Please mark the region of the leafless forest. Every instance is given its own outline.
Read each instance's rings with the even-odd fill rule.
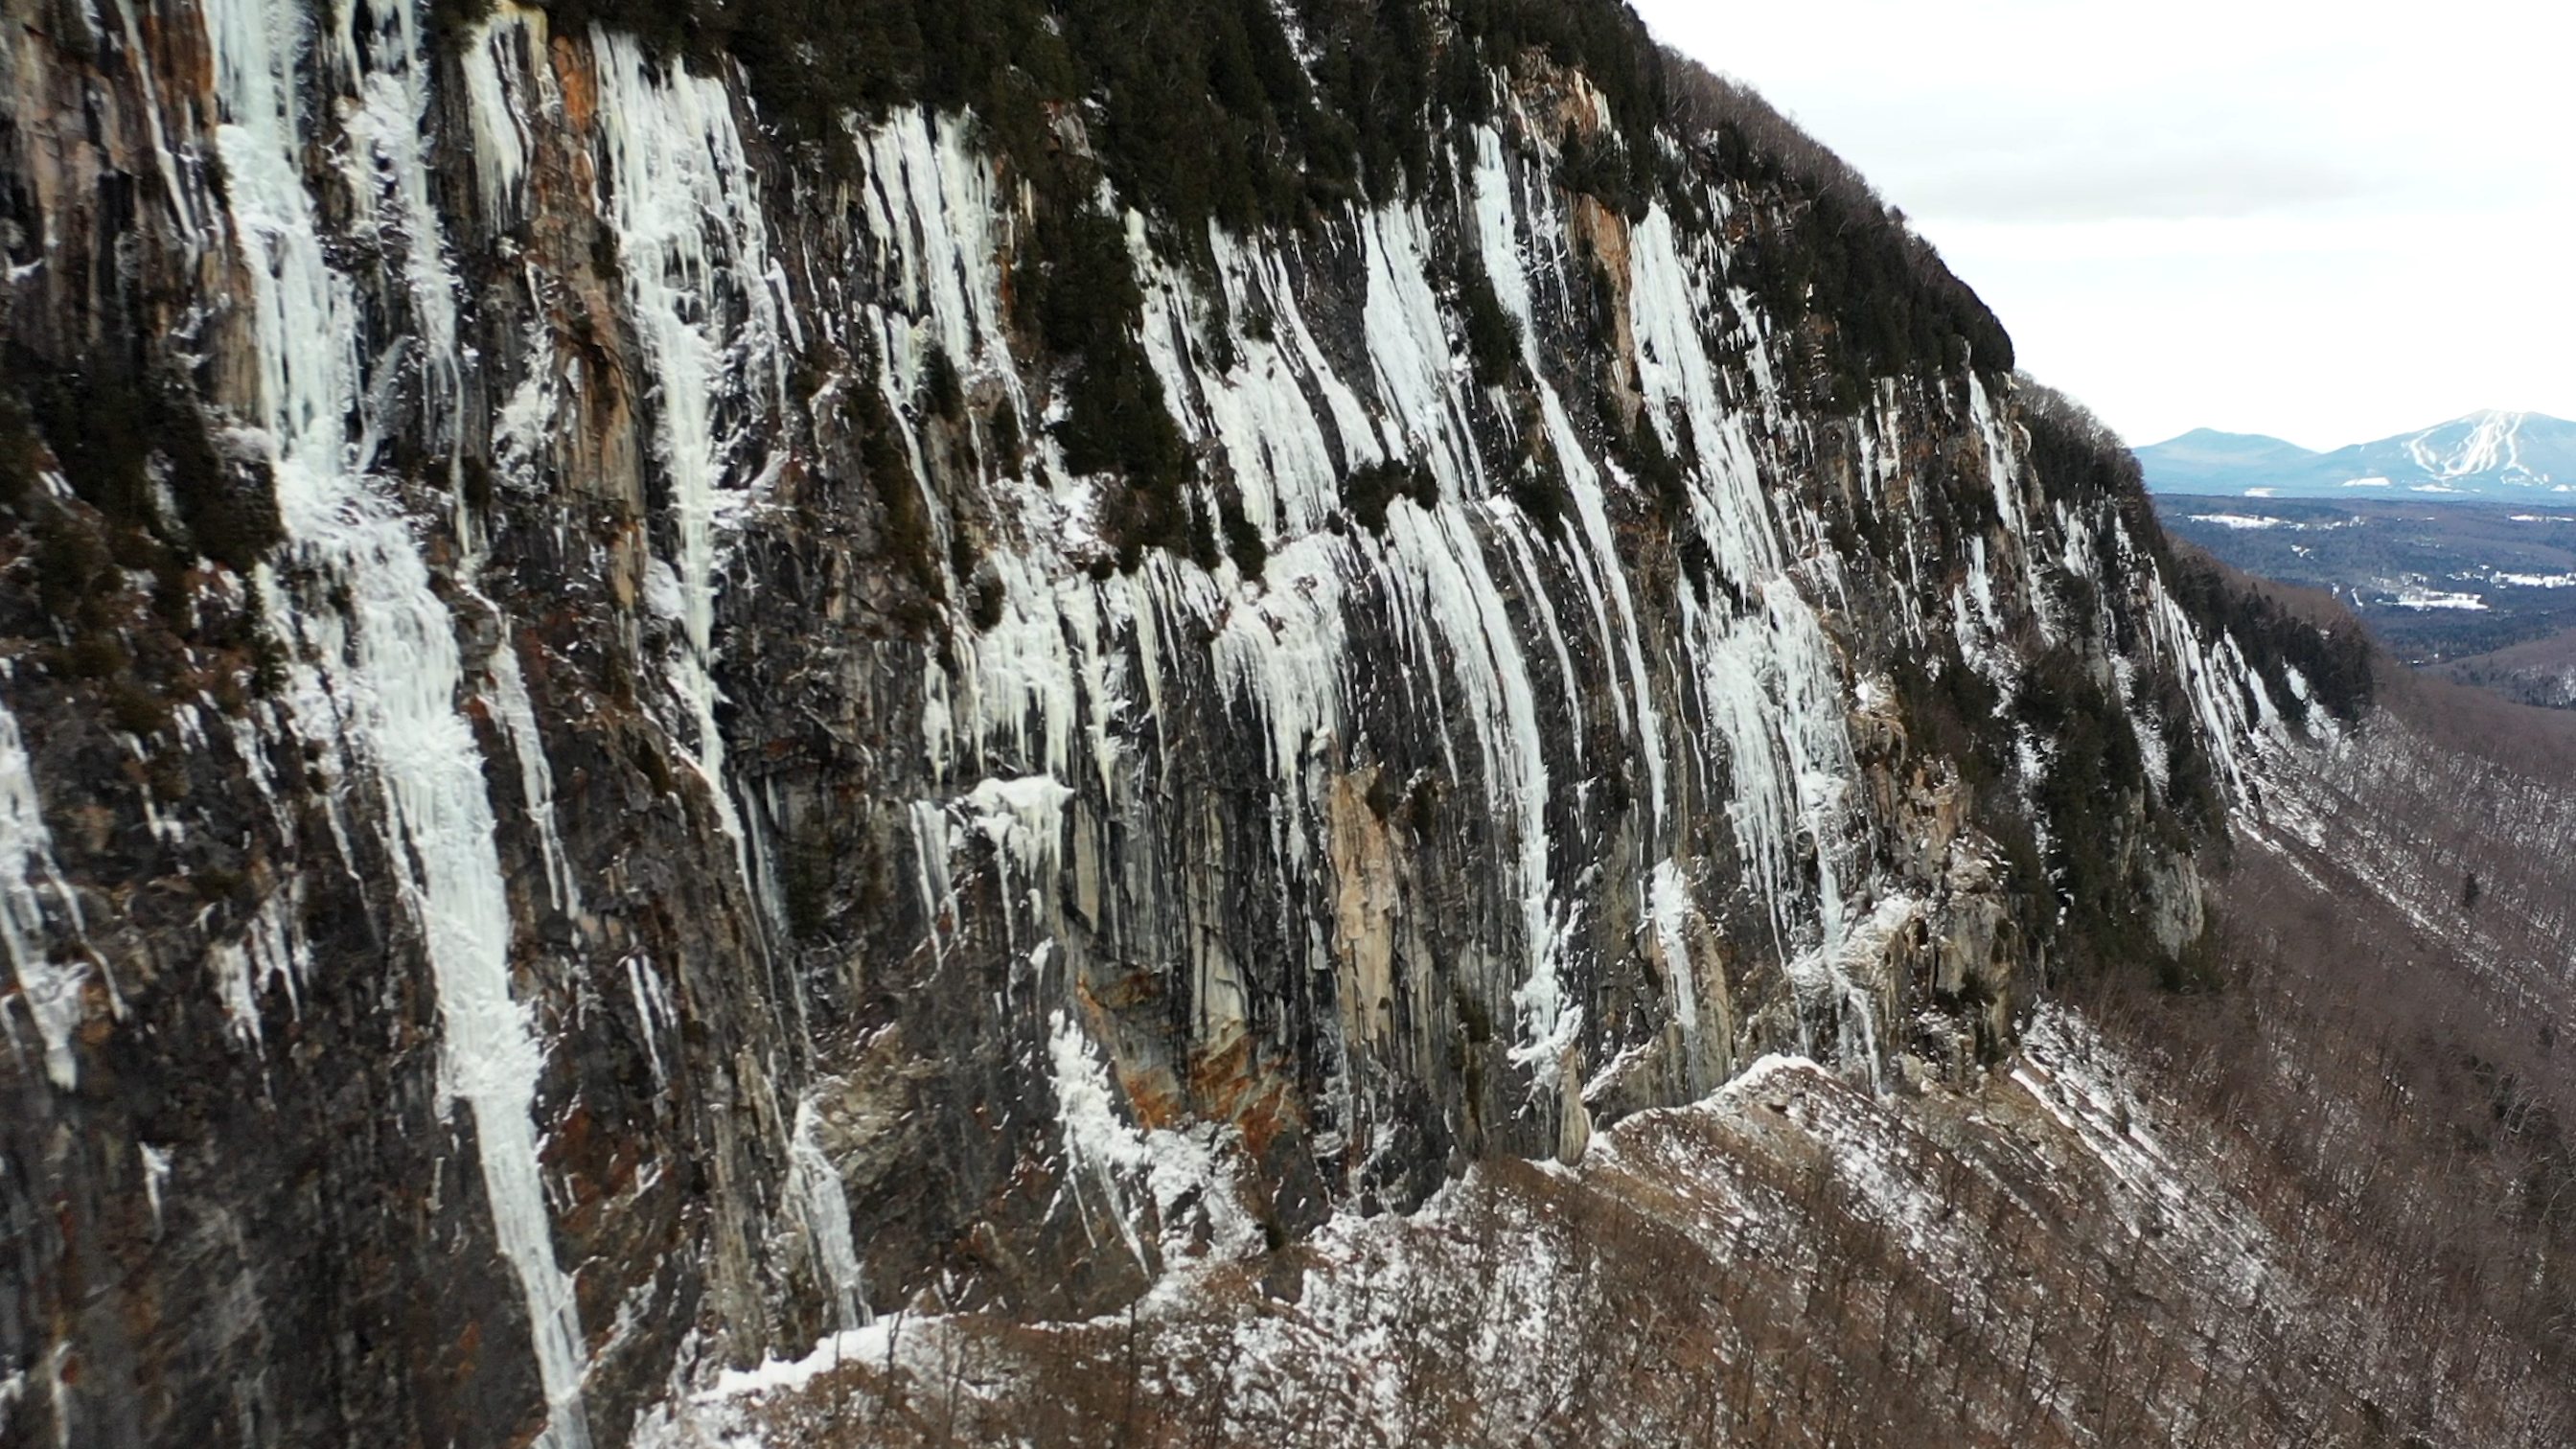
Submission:
[[[2565,1135],[2576,1093],[2567,1058],[2569,913],[2576,891],[2576,719],[2383,667],[2380,709],[2332,746],[2272,754],[2237,831],[2214,938],[2215,988],[2178,994],[2150,980],[2097,979],[2039,1011],[2020,1056],[1969,1090],[1891,1083],[1877,1095],[1803,1065],[1757,1069],[1706,1105],[1631,1118],[1603,1136],[1580,1169],[1481,1163],[1419,1214],[1339,1224],[1307,1246],[1227,1252],[1222,1203],[1184,1204],[1164,1231],[1199,1263],[1124,1317],[1036,1325],[930,1312],[851,1334],[835,1364],[785,1384],[706,1396],[661,1426],[680,1444],[755,1423],[779,1444],[1247,1445],[1456,1443],[1665,1445],[2564,1444],[2576,1433],[2576,1166]]]

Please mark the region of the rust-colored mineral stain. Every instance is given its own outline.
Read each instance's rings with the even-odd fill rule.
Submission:
[[[1256,1159],[1264,1155],[1282,1131],[1303,1127],[1302,1115],[1294,1106],[1289,1082],[1261,1068],[1251,1036],[1238,1034],[1218,1048],[1194,1054],[1190,1066],[1191,1095],[1201,1114],[1236,1125]]]
[[[586,131],[592,126],[596,113],[596,90],[586,50],[567,37],[557,36],[550,48],[567,123],[576,130]]]

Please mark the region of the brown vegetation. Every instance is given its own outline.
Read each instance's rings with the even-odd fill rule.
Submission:
[[[2047,1009],[2018,1061],[1965,1093],[1934,1085],[1874,1094],[1801,1066],[1757,1071],[1707,1105],[1629,1119],[1571,1173],[1507,1160],[1481,1165],[1415,1218],[1342,1219],[1306,1245],[1204,1257],[1124,1316],[1051,1325],[937,1315],[861,1334],[866,1349],[798,1391],[734,1398],[676,1426],[680,1444],[730,1425],[790,1445],[1726,1444],[2562,1444],[2576,1431],[2576,1165],[2564,1137],[2576,1086],[2557,1050],[2571,1002],[2563,961],[2576,860],[2549,845],[2576,828],[2576,720],[2397,678],[2363,732],[2325,750],[2275,757],[2240,828],[2221,932],[2222,990],[2178,997],[2132,974],[2088,978],[2085,999]]]

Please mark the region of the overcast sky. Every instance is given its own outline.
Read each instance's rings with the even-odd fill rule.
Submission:
[[[2200,426],[2277,435],[2317,449],[2381,437],[2489,406],[2576,416],[2576,4],[2464,0],[2405,5],[2264,0],[1786,0],[1633,0],[1665,42],[1753,86],[1859,169],[1925,233],[2006,323],[2025,369],[2082,399],[2138,445]]]

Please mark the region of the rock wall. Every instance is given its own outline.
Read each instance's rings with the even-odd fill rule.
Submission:
[[[1342,1209],[1409,1208],[1474,1156],[1581,1157],[1596,1123],[1705,1095],[1762,1052],[1803,1053],[1877,1089],[1998,1060],[2049,972],[2133,957],[2185,970],[2202,924],[2195,863],[2250,737],[2299,729],[2308,689],[2166,594],[2152,521],[2100,436],[1968,346],[1837,392],[1834,307],[1759,301],[1755,259],[1797,240],[1818,199],[1676,121],[1655,139],[1679,177],[1663,197],[1614,208],[1567,180],[1610,114],[1585,77],[1534,54],[1495,75],[1492,119],[1435,132],[1420,185],[1274,232],[1182,227],[1100,179],[1067,206],[966,115],[899,106],[854,116],[823,167],[776,141],[734,70],[518,7],[440,24],[405,0],[9,0],[0,579],[0,928],[14,970],[0,1004],[0,1443],[625,1443],[637,1411],[700,1368],[790,1352],[904,1302],[1052,1314],[1115,1308],[1159,1272],[1153,1144],[1197,1123],[1254,1164],[1251,1213],[1280,1244]],[[1086,114],[1053,112],[1050,163],[1088,177]],[[1051,317],[1108,298],[1120,320],[1076,347]]]

